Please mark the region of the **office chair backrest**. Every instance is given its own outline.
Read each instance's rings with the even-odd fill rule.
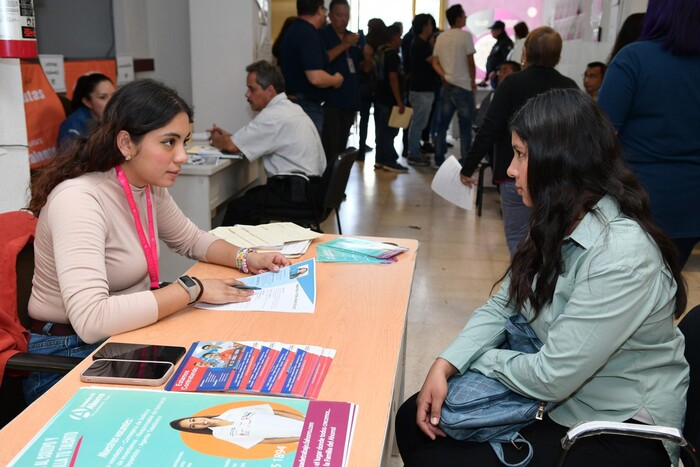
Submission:
[[[686,439],[696,448],[700,447],[700,304],[688,312],[679,324],[679,328],[685,337],[685,357],[690,367],[690,383],[688,393],[685,426],[683,431]]]
[[[338,209],[344,198],[347,185],[352,167],[359,154],[359,150],[352,147],[339,154],[335,160],[323,203],[323,207],[328,210],[323,216],[324,220],[333,209]]]
[[[33,244],[28,243],[21,251],[17,257],[16,263],[17,283],[17,303],[18,317],[21,323],[25,328],[29,328],[30,322],[28,311],[28,304],[31,294],[34,269],[34,249]]]

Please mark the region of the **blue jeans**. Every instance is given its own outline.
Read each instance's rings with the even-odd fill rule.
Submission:
[[[376,158],[376,163],[384,165],[394,165],[399,158],[394,146],[394,140],[398,133],[398,128],[393,128],[388,126],[389,119],[392,108],[388,106],[375,102],[374,107],[374,114],[376,138],[376,146],[375,150]]]
[[[306,98],[297,95],[293,101],[301,107],[304,111],[311,119],[317,129],[320,138],[323,133],[324,110],[321,103],[312,101]]]
[[[87,356],[100,346],[103,341],[92,344],[87,344],[76,335],[64,336],[50,336],[41,334],[31,333],[29,342],[28,351],[35,354],[77,357],[83,358]],[[33,372],[23,381],[23,389],[26,403],[30,404],[50,388],[62,378],[62,374]]]
[[[518,245],[528,236],[529,228],[530,208],[524,205],[522,201],[522,197],[518,195],[515,181],[507,181],[501,183],[499,188],[500,194],[502,211],[504,222],[504,227],[506,239],[511,257],[516,253]]]
[[[434,92],[418,92],[410,91],[409,95],[411,104],[413,109],[413,116],[408,131],[408,156],[421,158],[421,134],[428,122],[432,105],[434,100]]]
[[[474,101],[472,92],[459,87],[448,84],[444,84],[441,90],[440,103],[440,120],[435,155],[435,164],[440,165],[445,159],[445,154],[447,149],[446,142],[446,137],[447,131],[455,111],[457,111],[460,135],[461,158],[464,160],[471,145],[472,138],[471,136]]]

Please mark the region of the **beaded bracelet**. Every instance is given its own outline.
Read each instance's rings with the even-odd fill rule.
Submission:
[[[238,252],[236,258],[236,264],[238,269],[244,273],[251,273],[247,265],[247,255],[255,250],[247,248],[241,248]]]

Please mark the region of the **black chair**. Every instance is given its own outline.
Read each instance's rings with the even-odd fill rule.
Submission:
[[[4,426],[23,410],[26,406],[22,385],[22,376],[12,376],[18,372],[33,372],[37,371],[61,374],[66,374],[82,361],[82,358],[53,356],[34,354],[26,352],[16,354],[8,360],[0,389],[0,398],[2,402],[0,406],[0,427]],[[34,264],[34,249],[32,244],[27,244],[17,257],[16,263],[17,279],[17,312],[20,321],[25,328],[29,328],[28,303],[31,293]]]
[[[320,192],[321,196],[317,194],[319,186],[302,174],[286,174],[270,178],[283,178],[294,187],[293,191],[300,194],[304,194],[306,207],[302,209],[275,209],[267,207],[264,203],[261,213],[261,223],[269,222],[273,220],[292,222],[305,227],[309,227],[318,232],[322,232],[320,224],[328,218],[331,213],[335,210],[339,234],[342,234],[339,212],[340,206],[345,197],[345,192],[353,164],[358,157],[359,151],[354,148],[348,148],[335,159],[327,180],[323,180]],[[319,204],[318,200],[323,200]]]
[[[491,167],[491,163],[485,159],[480,162],[479,166],[476,200],[477,214],[480,218],[482,214],[483,199],[484,183],[484,175],[487,168]]]
[[[700,446],[700,304],[688,312],[679,324],[679,328],[684,335],[686,344],[684,355],[690,367],[690,376],[684,429],[683,433],[674,428],[651,425],[608,422],[587,422],[578,424],[571,428],[561,442],[563,450],[558,466],[563,466],[566,455],[577,439],[601,434],[633,436],[649,439],[674,442],[682,447],[681,458],[685,467],[693,466],[700,467],[700,461],[694,446]]]

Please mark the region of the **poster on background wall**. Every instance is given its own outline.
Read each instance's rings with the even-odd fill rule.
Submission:
[[[28,142],[28,149],[31,168],[39,167],[55,156],[58,134],[60,125],[65,118],[63,107],[39,63],[21,61],[21,68],[24,104]]]
[[[66,61],[64,64],[65,75],[66,95],[69,100],[72,99],[73,92],[76,83],[79,77],[87,74],[96,73],[101,73],[110,78],[116,86],[117,78],[116,62],[113,60],[92,60]]]

